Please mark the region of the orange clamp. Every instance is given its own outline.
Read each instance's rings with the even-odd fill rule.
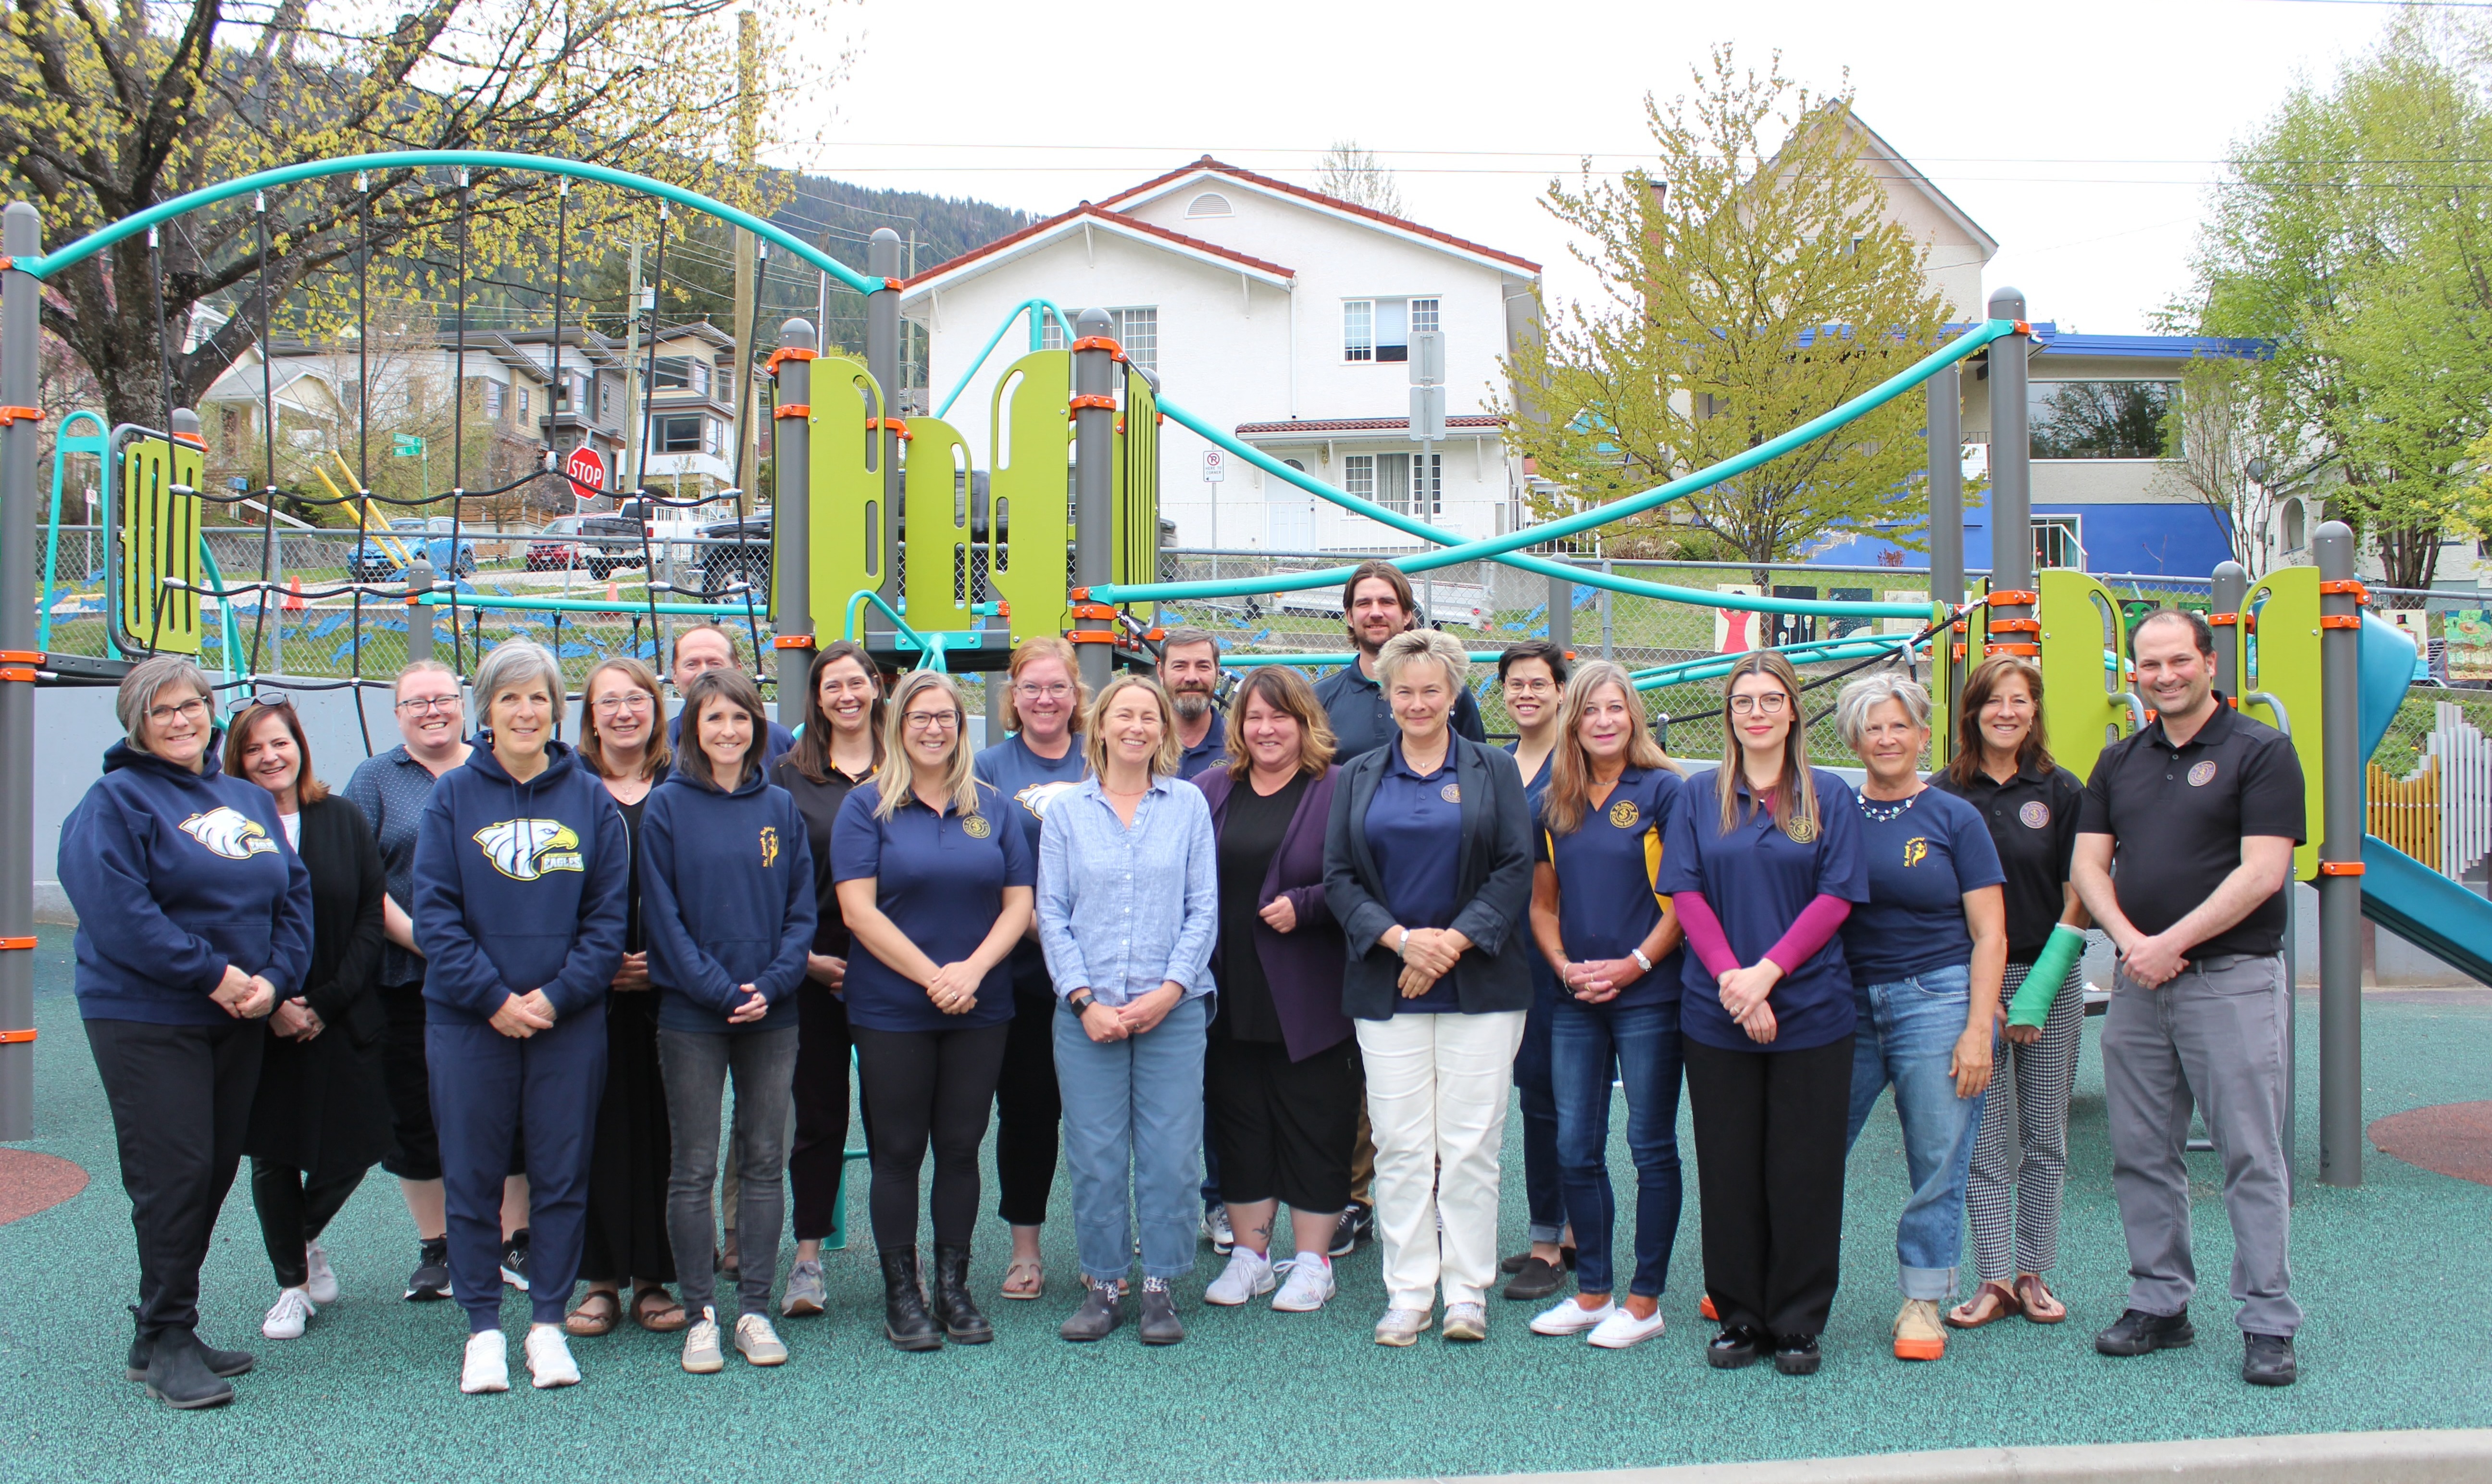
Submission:
[[[782,363],[788,360],[813,361],[818,357],[815,350],[797,347],[784,346],[773,351],[765,360],[765,373],[775,377]]]
[[[14,667],[0,667],[0,682],[11,682],[35,683],[38,678],[37,670],[31,668]]]
[[[184,432],[177,432],[173,434],[174,440],[196,448],[204,449],[206,445],[204,439],[201,435]]]
[[[1087,409],[1114,410],[1115,401],[1112,395],[1083,394],[1071,397],[1068,402],[1068,413]]]
[[[1992,607],[2018,606],[2031,606],[2038,603],[2040,598],[2038,592],[2031,590],[1995,590],[1987,594],[1985,601]]]
[[[1106,350],[1113,353],[1119,361],[1124,358],[1122,347],[1113,338],[1101,336],[1078,338],[1068,347],[1074,351]]]
[[[774,419],[781,420],[810,418],[811,412],[810,404],[802,403],[786,403],[775,405],[773,412]]]
[[[1070,610],[1073,616],[1079,619],[1100,620],[1112,622],[1116,617],[1115,609],[1108,605],[1083,601],[1072,604]]]
[[[2040,645],[2032,643],[2011,643],[1987,645],[1987,653],[2002,653],[2031,657],[2039,657]]]
[[[0,649],[0,664],[42,665],[46,659],[44,652],[30,650],[15,650]]]
[[[1965,660],[1968,656],[1967,644],[1957,643],[1952,646],[1952,658],[1958,661]]]
[[[2323,579],[2320,584],[2320,590],[2323,595],[2352,595],[2358,602],[2368,604],[2370,597],[2364,584],[2358,579]],[[0,413],[4,413],[9,409],[0,409]]]
[[[0,1045],[15,1044],[31,1044],[38,1039],[38,1031],[32,1027],[18,1030],[0,1030]]]
[[[773,647],[779,649],[809,649],[815,647],[815,636],[804,634],[786,634],[774,636]]]
[[[2032,618],[2009,618],[1992,620],[1988,626],[1990,632],[1994,634],[2012,632],[2039,633],[2039,620]]]
[[[903,286],[903,282],[899,278],[887,277],[883,281],[883,288],[891,290],[900,290]]]
[[[0,405],[0,427],[5,427],[20,420],[39,422],[43,419],[43,412],[37,407]]]
[[[2359,861],[2322,861],[2318,863],[2319,872],[2324,876],[2358,876],[2365,874],[2365,864]]]
[[[10,936],[0,937],[0,950],[32,950],[38,946],[38,938],[31,936]]]
[[[1076,644],[1105,643],[1112,645],[1117,642],[1117,635],[1112,631],[1084,630],[1074,630],[1067,633],[1067,639]]]
[[[905,420],[887,417],[883,418],[868,418],[867,427],[869,430],[882,429],[891,430],[897,438],[905,441],[913,439],[913,434],[909,431]]]
[[[2362,621],[2360,614],[2346,614],[2342,615],[2323,614],[2319,620],[2321,629],[2358,630],[2361,627]]]
[[[2210,613],[2206,620],[2211,627],[2222,626],[2237,626],[2242,616],[2237,612]]]

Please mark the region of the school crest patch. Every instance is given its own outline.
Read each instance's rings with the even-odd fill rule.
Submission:
[[[993,827],[990,821],[982,815],[969,815],[962,818],[962,831],[970,838],[984,840],[991,836]]]
[[[2215,778],[2217,771],[2217,764],[2213,759],[2200,761],[2192,766],[2186,775],[2187,781],[2191,787],[2204,787]]]
[[[774,827],[764,826],[759,833],[759,844],[763,868],[768,869],[774,865],[781,848],[779,837]]]
[[[1818,828],[1814,820],[1804,817],[1795,816],[1784,823],[1782,827],[1784,833],[1795,843],[1809,844],[1817,838]]]
[[[1618,800],[1610,806],[1607,816],[1613,825],[1620,829],[1631,829],[1639,822],[1641,816],[1636,804],[1630,800]]]
[[[530,881],[555,871],[583,872],[584,866],[576,833],[557,819],[520,818],[490,824],[470,837],[481,846],[488,860],[498,873],[514,880]]]
[[[1923,863],[1928,856],[1928,844],[1926,838],[1915,836],[1905,843],[1903,853],[1904,863],[1908,868]]]
[[[1458,784],[1453,782],[1447,782],[1439,790],[1441,799],[1449,803],[1459,803],[1461,795]]]
[[[232,860],[245,860],[255,854],[275,852],[279,846],[260,824],[230,806],[222,806],[192,816],[181,822],[179,828],[216,855]]]
[[[2019,812],[2020,821],[2028,827],[2038,830],[2049,826],[2052,816],[2048,804],[2034,799],[2023,805]]]

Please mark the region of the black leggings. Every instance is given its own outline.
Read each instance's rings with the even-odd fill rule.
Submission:
[[[1027,965],[1019,952],[1013,960],[1015,1011],[996,1085],[996,1169],[1001,1218],[1012,1226],[1035,1227],[1045,1225],[1058,1159],[1061,1102],[1056,1075],[1052,1029],[1057,1002],[1042,958],[1032,949]]]
[[[876,1248],[885,1254],[914,1249],[919,1224],[919,1174],[931,1143],[934,1159],[931,1203],[934,1243],[967,1249],[975,1224],[980,1183],[978,1161],[1010,1025],[999,1024],[930,1031],[888,1031],[851,1025],[856,1044],[872,1167],[870,1208]]]
[[[793,1234],[798,1241],[826,1239],[831,1233],[845,1165],[849,1111],[851,1050],[846,1001],[809,976],[797,984],[798,1048],[793,1075],[794,1139],[786,1159],[786,1172],[792,1192]]]
[[[223,1202],[238,1169],[268,1032],[258,1021],[228,1021],[209,1026],[91,1019],[83,1022],[113,1120],[125,1191],[130,1199],[139,1270],[138,1333],[145,1338],[196,1327],[199,1273]]]
[[[252,1195],[266,1248],[280,1288],[300,1288],[308,1282],[307,1243],[317,1238],[362,1182],[366,1170],[325,1179],[310,1176],[291,1167],[255,1158],[252,1162]]]

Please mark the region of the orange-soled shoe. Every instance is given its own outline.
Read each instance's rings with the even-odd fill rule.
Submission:
[[[1894,1353],[1898,1359],[1913,1361],[1933,1361],[1943,1358],[1945,1350],[1945,1333],[1940,1320],[1937,1300],[1907,1299],[1893,1324]]]

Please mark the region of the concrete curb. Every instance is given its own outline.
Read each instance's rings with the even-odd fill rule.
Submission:
[[[2492,1429],[2388,1431],[2113,1444],[1966,1449],[1808,1460],[1436,1479],[1430,1484],[2134,1484],[2151,1479],[2196,1484],[2477,1484],[2492,1476]]]

